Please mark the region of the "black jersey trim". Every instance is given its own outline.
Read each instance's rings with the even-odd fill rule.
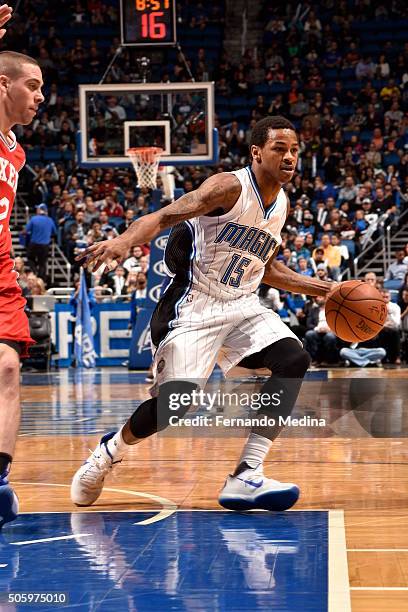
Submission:
[[[166,265],[174,276],[157,304],[151,319],[151,336],[153,344],[158,348],[173,328],[179,317],[179,310],[191,289],[193,278],[193,263],[196,255],[195,234],[193,225],[186,221],[175,226],[170,234],[166,247],[164,258]]]

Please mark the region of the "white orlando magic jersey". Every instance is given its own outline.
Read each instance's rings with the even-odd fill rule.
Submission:
[[[162,288],[162,295],[151,318],[151,337],[155,350],[172,344],[173,335],[181,334],[182,348],[177,345],[174,359],[169,355],[162,357],[167,366],[157,371],[163,378],[171,370],[176,377],[181,373],[174,364],[181,363],[181,354],[191,354],[190,349],[196,351],[196,365],[202,361],[208,364],[221,347],[227,334],[237,326],[242,332],[237,345],[232,337],[228,338],[229,354],[226,358],[226,370],[251,351],[256,352],[268,345],[285,337],[295,337],[276,314],[262,306],[254,293],[263,278],[265,265],[281,241],[280,233],[287,216],[287,199],[283,189],[279,191],[276,201],[265,209],[255,178],[249,167],[234,172],[243,187],[240,196],[231,211],[221,216],[202,216],[179,223],[172,228],[167,243],[164,256],[165,267],[171,279]],[[191,364],[183,370],[185,375],[194,371]],[[187,330],[194,330],[194,334],[190,341]],[[200,328],[202,332],[202,346],[199,339]],[[209,340],[211,327],[214,341]],[[173,364],[169,371],[169,362]]]
[[[215,297],[230,299],[252,293],[258,288],[264,274],[265,265],[281,241],[281,231],[287,217],[287,199],[284,190],[280,190],[275,201],[265,210],[255,176],[250,167],[246,167],[233,173],[240,181],[242,188],[240,196],[232,209],[222,216],[201,216],[185,222],[189,227],[191,233],[192,247],[190,255],[190,288],[200,290]]]

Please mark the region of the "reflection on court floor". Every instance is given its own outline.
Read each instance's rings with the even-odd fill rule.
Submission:
[[[137,524],[153,516],[154,512],[119,512],[24,514],[4,530],[0,546],[0,593],[45,592],[66,593],[70,602],[61,606],[41,606],[41,610],[72,609],[83,612],[97,610],[116,611],[175,610],[189,611],[260,610],[322,612],[327,610],[328,540],[328,513],[324,511],[310,512],[304,511],[275,514],[261,512],[242,514],[220,511],[178,511],[166,519],[147,525]],[[21,606],[7,608],[0,605],[0,610],[29,609]]]

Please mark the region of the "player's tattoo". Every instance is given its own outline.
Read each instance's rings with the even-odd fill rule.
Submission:
[[[160,225],[162,230],[188,219],[208,214],[221,207],[224,212],[228,212],[235,204],[241,192],[241,186],[239,180],[232,174],[226,173],[213,176],[208,179],[196,190],[183,196],[178,200],[162,210],[160,216]]]
[[[114,259],[121,261],[124,257],[123,253],[127,251],[130,247],[143,244],[152,240],[162,231],[188,219],[210,214],[222,208],[222,215],[232,209],[241,194],[241,184],[238,178],[232,173],[221,173],[208,178],[197,190],[186,194],[173,203],[162,209],[149,214],[137,220],[120,236],[112,240],[94,244],[86,249],[79,259],[90,255],[90,260],[99,263]]]

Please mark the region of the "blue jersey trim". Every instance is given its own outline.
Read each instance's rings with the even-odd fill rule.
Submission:
[[[272,212],[276,207],[278,198],[278,196],[275,200],[270,206],[266,209],[261,196],[260,191],[255,175],[250,166],[246,166],[246,170],[250,179],[250,181],[255,193],[262,211],[265,219],[269,219]]]

